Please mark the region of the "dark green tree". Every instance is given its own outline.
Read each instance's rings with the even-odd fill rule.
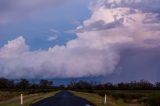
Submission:
[[[51,88],[53,84],[53,82],[52,81],[44,80],[40,80],[39,86],[41,87],[39,88],[46,89]]]
[[[29,81],[25,79],[21,79],[19,83],[17,85],[18,89],[23,90],[27,90],[30,86],[30,85]]]

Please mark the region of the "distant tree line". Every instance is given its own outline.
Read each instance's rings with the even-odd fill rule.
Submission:
[[[54,89],[52,88],[57,88],[53,86],[53,82],[48,80],[40,80],[39,83],[32,83],[28,80],[26,79],[22,79],[18,81],[8,79],[4,78],[0,78],[0,90],[8,90],[23,91],[29,91],[36,90],[41,92],[42,91],[48,91]]]
[[[73,90],[87,90],[85,89],[92,90],[160,90],[160,82],[154,83],[156,84],[151,83],[148,81],[144,80],[136,81],[132,81],[128,83],[121,82],[121,83],[114,84],[109,82],[101,84],[100,83],[85,81],[71,81],[66,88],[64,85],[54,86],[53,81],[49,80],[45,80],[43,79],[36,83],[34,83],[26,79],[22,79],[18,81],[8,79],[4,78],[0,78],[0,90],[12,90],[21,91],[25,91],[30,90],[28,91],[37,90],[41,91],[56,90],[66,89]]]
[[[160,90],[160,82],[155,83],[155,84],[148,82],[150,81],[143,80],[139,80],[141,81],[132,81],[128,83],[121,82],[121,83],[114,84],[109,82],[101,84],[97,84],[96,82],[80,81],[76,82],[77,81],[71,81],[69,85],[68,84],[68,89],[76,90],[81,89],[96,90]]]

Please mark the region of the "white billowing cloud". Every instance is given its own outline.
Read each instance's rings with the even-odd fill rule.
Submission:
[[[0,51],[0,57],[3,58],[7,58],[17,55],[18,57],[18,55],[23,53],[24,52],[29,50],[29,48],[25,43],[25,41],[23,37],[18,37],[17,39],[10,41],[8,41],[8,44],[4,45],[5,46],[1,48]]]
[[[20,37],[10,42],[0,49],[0,58],[1,76],[4,76],[16,78],[26,77],[33,78],[42,77],[40,78],[47,77],[77,77],[88,76],[92,75],[92,76],[111,73],[114,68],[115,63],[114,62],[114,61],[118,61],[119,58],[117,54],[113,52],[113,53],[107,49],[93,48],[88,44],[83,44],[83,39],[78,39],[68,42],[67,46],[58,46],[51,48],[48,49],[48,51],[29,51],[28,47],[25,43],[24,37]],[[106,61],[110,61],[110,62],[106,64]],[[108,71],[105,70],[108,69]],[[109,47],[104,47],[107,48]]]
[[[154,13],[150,11],[145,11],[145,12],[141,10],[141,7],[138,8],[139,4],[137,3],[144,4],[143,0],[99,0],[96,4],[92,5],[91,10],[92,8],[93,13],[90,19],[84,21],[84,25],[79,28],[78,32],[84,33],[82,32],[87,33],[87,37],[88,35],[89,37],[90,33],[94,33],[98,35],[96,36],[103,36],[105,41],[105,43],[114,44],[123,44],[123,45],[128,43],[134,45],[132,46],[145,47],[152,47],[157,46],[157,41],[160,37],[160,33],[159,29],[160,29],[159,13]],[[160,5],[160,2],[157,2],[157,0],[151,0],[153,5],[153,3],[159,3]],[[137,5],[137,8],[130,7],[131,3],[133,4],[131,5]],[[148,0],[144,0],[146,4],[150,5]],[[118,5],[113,7],[112,4],[120,4]],[[124,7],[121,5],[125,5]],[[150,43],[147,42],[149,41]]]
[[[9,41],[4,47],[0,48],[0,64],[1,76],[17,78],[25,77],[30,78],[35,78],[42,77],[40,78],[63,77],[72,77],[95,76],[111,74],[113,72],[120,60],[121,52],[127,48],[144,48],[148,49],[160,46],[160,30],[159,13],[151,11],[145,11],[139,7],[139,3],[142,4],[144,3],[140,0],[132,1],[132,4],[130,4],[129,0],[101,0],[97,2],[94,2],[91,8],[92,14],[89,19],[84,21],[82,26],[77,27],[76,34],[77,32],[77,38],[68,42],[65,46],[57,46],[49,48],[46,52],[45,50],[30,51],[23,37],[20,37],[12,41]],[[117,2],[119,5],[111,4]],[[136,8],[131,6],[136,4]],[[153,2],[158,0],[152,0]],[[147,2],[145,3],[146,7]]]

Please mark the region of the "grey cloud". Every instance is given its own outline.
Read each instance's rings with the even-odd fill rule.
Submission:
[[[160,62],[160,57],[159,53],[160,53],[159,47],[155,48],[147,49],[138,48],[140,49],[129,49],[121,54],[121,61],[118,66],[121,67],[122,67],[121,74],[119,75],[114,75],[116,76],[121,80],[137,80],[146,79],[155,82],[160,80],[159,76]],[[123,74],[123,79],[122,77]]]
[[[84,28],[77,29],[77,32],[81,32],[81,33],[85,31],[92,31],[103,30],[107,30],[117,27],[122,27],[123,26],[122,21],[123,23],[123,19],[120,19],[113,22],[109,23],[106,23],[102,20],[97,21]]]
[[[102,3],[105,3],[106,8],[110,8],[113,7],[111,8],[120,7],[129,7],[135,9],[140,9],[145,12],[158,12],[159,14],[160,8],[159,6],[160,2],[159,0],[111,0],[114,2],[110,2],[110,0],[100,0],[104,2]]]
[[[0,18],[0,25],[1,25],[12,22],[26,18],[30,17],[30,15],[36,11],[40,10],[49,6],[56,6],[63,3],[63,2],[67,2],[69,0],[1,0],[0,3],[0,13],[1,11]]]

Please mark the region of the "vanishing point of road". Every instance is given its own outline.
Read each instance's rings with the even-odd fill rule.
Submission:
[[[76,96],[70,92],[66,91],[62,91],[60,92],[55,95],[48,98],[42,100],[32,105],[33,106],[96,106],[94,105],[88,101],[80,97]]]

